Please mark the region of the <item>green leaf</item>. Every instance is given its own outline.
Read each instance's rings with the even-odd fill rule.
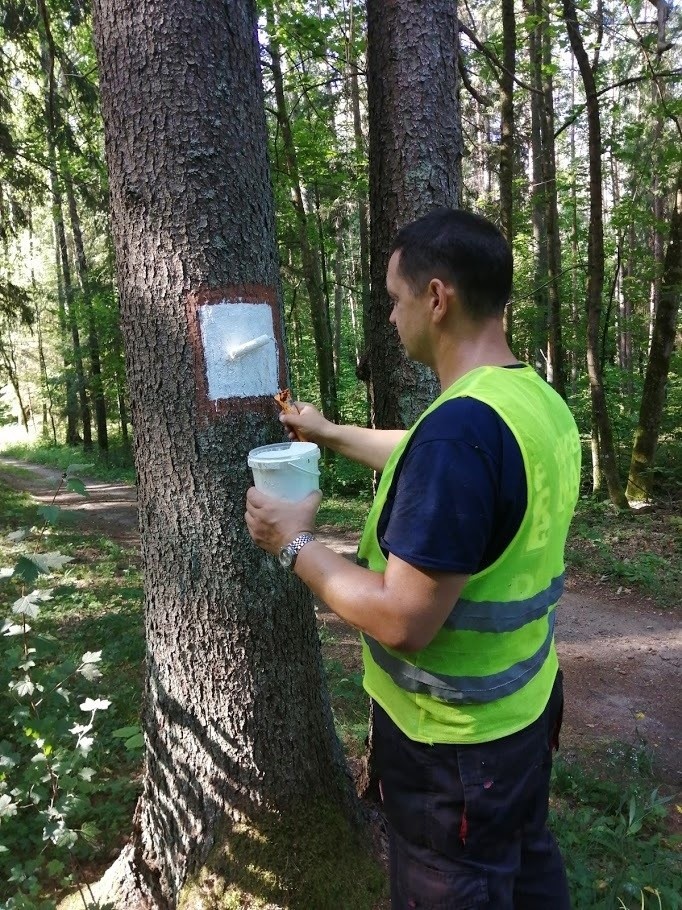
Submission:
[[[41,573],[41,568],[30,558],[22,555],[14,567],[14,575],[20,578],[28,585],[32,585]]]
[[[76,477],[70,477],[67,481],[67,490],[78,493],[83,496],[90,496],[83,481]]]
[[[126,750],[133,751],[144,747],[144,738],[142,733],[139,733],[124,742]]]
[[[48,524],[53,526],[57,525],[62,512],[61,508],[59,506],[51,505],[45,505],[38,508],[38,513],[44,520]]]
[[[61,569],[65,565],[73,561],[73,557],[65,556],[57,551],[53,551],[43,554],[36,554],[30,557],[43,573],[48,574],[54,569]]]
[[[112,732],[112,737],[126,739],[140,733],[141,729],[139,725],[133,725],[120,728]]]

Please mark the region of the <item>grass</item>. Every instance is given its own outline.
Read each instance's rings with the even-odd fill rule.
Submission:
[[[88,464],[87,476],[111,482],[122,482],[135,484],[136,476],[131,449],[114,439],[110,443],[108,452],[103,452],[95,447],[89,452],[84,452],[82,446],[55,445],[41,440],[30,443],[15,443],[4,447],[0,454],[7,457],[23,460],[64,471],[72,464]]]
[[[93,874],[107,866],[128,835],[139,784],[140,755],[128,752],[113,730],[137,724],[143,677],[142,585],[137,554],[103,537],[61,529],[52,530],[42,542],[44,550],[57,550],[74,558],[54,589],[54,596],[37,620],[41,633],[55,636],[63,645],[63,656],[77,656],[88,650],[104,650],[99,694],[113,702],[100,723],[97,760],[102,771],[94,820],[100,833],[87,865]],[[682,907],[679,844],[670,834],[670,812],[680,811],[660,796],[646,753],[611,744],[597,762],[593,754],[582,753],[558,760],[555,767],[551,818],[566,857],[574,905],[581,910],[678,910]],[[633,586],[657,585],[656,596],[667,595],[668,581],[654,557],[673,551],[680,518],[667,512],[614,517],[607,506],[582,500],[573,530],[569,560],[590,557],[595,572],[612,571],[614,582],[627,579],[621,566],[629,566]],[[327,626],[319,632],[326,659],[327,676],[337,728],[349,756],[361,755],[366,731],[367,702],[355,660],[349,660]],[[6,539],[6,533],[39,524],[38,511],[28,498],[0,485],[0,565],[11,565],[13,547]],[[345,531],[358,528],[368,505],[363,500],[329,497],[320,521],[341,526]],[[15,595],[9,580],[1,591],[7,613]],[[665,571],[670,574],[672,559],[668,558]]]
[[[653,597],[659,607],[671,607],[679,605],[679,593],[682,588],[682,519],[677,505],[659,506],[651,511],[618,512],[608,503],[584,497],[579,501],[569,536],[566,554],[567,567],[579,575],[607,582],[614,588]]]
[[[144,653],[144,639],[141,605],[142,592],[138,557],[135,551],[123,549],[108,539],[61,528],[46,532],[36,549],[40,552],[55,551],[74,558],[67,568],[52,580],[52,599],[44,603],[39,616],[31,621],[32,630],[43,639],[52,639],[58,643],[57,662],[79,659],[86,651],[102,650],[102,662],[98,665],[104,677],[91,695],[111,700],[110,708],[98,716],[97,739],[88,760],[97,770],[97,793],[86,820],[92,831],[93,848],[87,851],[87,866],[108,863],[123,845],[129,833],[132,815],[139,790],[140,753],[128,751],[123,741],[112,734],[119,728],[138,724]],[[36,508],[26,496],[8,489],[0,483],[0,566],[14,566],[17,551],[5,535],[21,528],[40,527],[42,523]],[[0,614],[0,622],[10,613],[10,606],[22,592],[17,581],[10,579],[3,582],[0,592],[4,609]],[[0,855],[0,900],[8,895],[5,890],[9,885],[2,881],[7,870],[6,863],[24,863],[32,857],[13,855]],[[0,741],[12,735],[4,720],[9,707],[6,703],[0,711]],[[0,830],[0,842],[7,831]],[[79,858],[82,863],[85,858],[81,851]]]
[[[573,904],[579,910],[677,910],[682,907],[682,866],[680,862],[680,838],[670,834],[670,809],[673,798],[662,796],[652,777],[651,759],[642,748],[612,742],[599,756],[582,755],[556,761],[553,773],[550,825],[558,838],[566,864]]]

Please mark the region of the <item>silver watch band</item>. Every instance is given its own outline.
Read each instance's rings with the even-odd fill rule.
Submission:
[[[298,555],[301,549],[308,543],[314,540],[314,535],[308,532],[301,532],[288,544],[281,549],[279,557],[280,563],[286,568],[293,569]]]

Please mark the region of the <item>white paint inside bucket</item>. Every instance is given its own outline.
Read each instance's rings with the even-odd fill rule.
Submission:
[[[248,455],[248,464],[253,473],[255,488],[262,492],[289,501],[299,501],[312,492],[319,489],[319,470],[318,465],[320,454],[319,446],[309,442],[289,442],[259,447],[250,451]]]

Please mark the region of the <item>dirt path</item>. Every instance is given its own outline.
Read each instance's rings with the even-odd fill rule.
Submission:
[[[658,775],[674,788],[682,787],[682,705],[681,692],[682,632],[678,614],[657,609],[652,601],[620,594],[604,585],[585,586],[570,578],[557,617],[557,644],[564,673],[567,706],[564,727],[564,746],[583,750],[599,749],[600,745],[611,740],[651,746]],[[89,498],[62,492],[55,502],[74,515],[77,525],[84,530],[104,534],[132,547],[138,544],[136,490],[128,485],[86,480]],[[61,476],[58,471],[0,457],[0,480],[17,490],[26,491],[43,504],[51,501]],[[338,646],[352,660],[360,660],[356,635],[322,607],[319,619],[338,635]],[[358,539],[354,534],[340,534],[325,527],[318,536],[335,549],[352,559]]]

